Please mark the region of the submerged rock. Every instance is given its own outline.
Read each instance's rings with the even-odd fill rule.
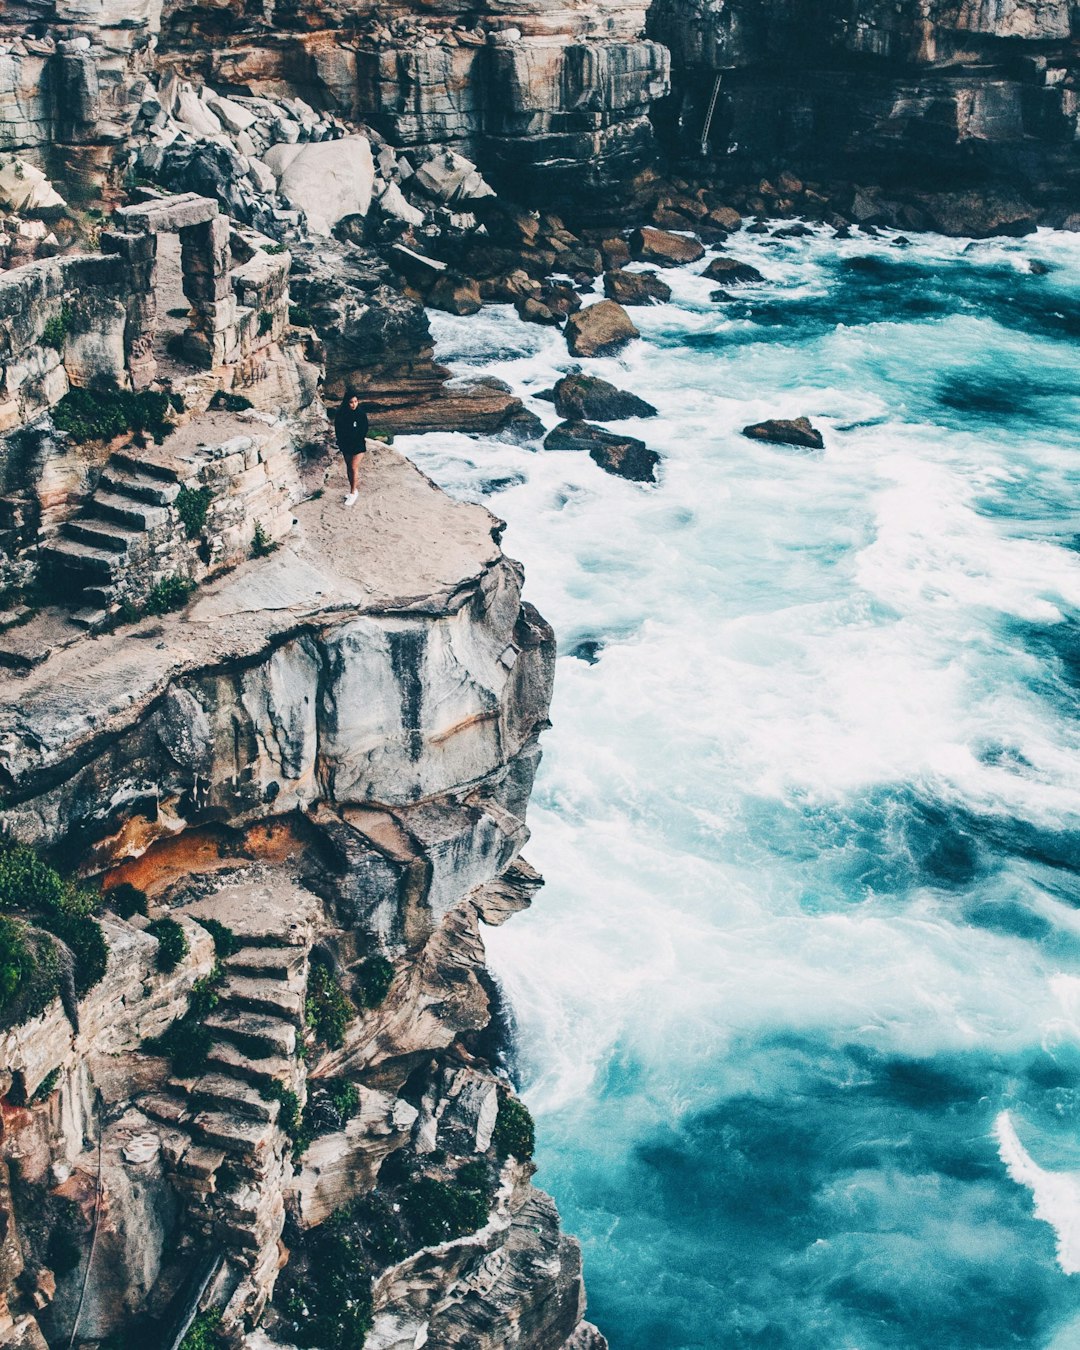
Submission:
[[[611,421],[634,417],[651,417],[657,415],[657,409],[646,401],[597,377],[575,372],[563,377],[556,383],[553,393],[556,410],[563,419],[578,420]]]
[[[664,266],[674,266],[694,262],[704,256],[704,247],[698,239],[651,227],[642,227],[631,236],[630,245],[634,257],[655,262]]]
[[[800,417],[792,420],[773,419],[744,427],[742,433],[746,437],[765,442],[820,450],[824,448],[823,436],[810,422],[806,417]]]
[[[614,353],[640,334],[621,305],[611,300],[606,299],[569,317],[566,328],[567,344],[572,355],[584,357],[593,357]]]
[[[668,302],[672,296],[671,288],[652,271],[632,272],[615,268],[604,275],[604,290],[607,297],[623,305],[641,305]]]
[[[544,442],[545,449],[552,450],[587,451],[593,461],[607,472],[637,482],[655,482],[655,468],[661,457],[638,439],[606,431],[583,421],[569,420],[561,423],[549,433]]]

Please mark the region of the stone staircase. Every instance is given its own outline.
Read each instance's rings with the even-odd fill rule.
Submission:
[[[268,541],[279,540],[292,526],[292,508],[302,495],[299,454],[287,425],[270,415],[250,410],[244,413],[207,412],[176,429],[162,446],[120,448],[112,454],[90,498],[40,549],[40,561],[54,593],[76,607],[72,620],[85,629],[101,626],[124,601],[140,606],[154,585],[176,575],[198,580],[249,555],[257,523]],[[190,538],[175,504],[183,489],[203,489],[210,495],[202,538]]]
[[[190,466],[152,453],[128,449],[114,452],[100,478],[97,489],[76,517],[62,524],[61,537],[41,550],[42,561],[50,570],[58,590],[78,598],[79,608],[72,618],[81,626],[92,627],[104,619],[115,601],[126,573],[148,562],[155,547],[175,541],[176,532],[182,531],[178,515],[171,508],[180,492],[182,478],[191,474]]]
[[[262,922],[246,925],[229,913],[229,922],[242,947],[224,962],[226,977],[218,988],[219,1003],[202,1021],[213,1037],[205,1071],[195,1079],[171,1078],[163,1091],[140,1099],[140,1109],[170,1127],[179,1143],[171,1149],[172,1175],[177,1190],[186,1197],[191,1224],[220,1249],[241,1275],[224,1314],[224,1325],[261,1311],[273,1287],[279,1260],[278,1242],[285,1218],[285,1194],[292,1180],[292,1141],[279,1124],[283,1105],[272,1094],[286,1088],[304,1102],[306,1069],[300,1053],[304,1035],[304,1003],[313,928],[282,909],[276,930]],[[191,906],[186,913],[221,917],[228,912],[227,897],[212,896]]]

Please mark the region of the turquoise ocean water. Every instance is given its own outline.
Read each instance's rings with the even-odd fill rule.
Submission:
[[[633,312],[643,340],[586,368],[654,402],[661,417],[624,425],[665,456],[655,489],[604,475],[588,458],[451,435],[404,438],[398,444],[451,493],[484,502],[509,524],[505,546],[527,565],[527,594],[555,626],[560,645],[553,721],[531,811],[529,858],[549,879],[532,911],[489,935],[489,954],[515,1014],[516,1070],[539,1125],[539,1177],[584,1245],[591,1313],[617,1350],[924,1350],[1080,1347],[1080,289],[1080,238],[1056,235],[973,244],[931,237],[834,240],[825,233],[797,241],[738,235],[727,251],[760,267],[767,281],[717,305],[698,265],[669,272],[673,303]],[[534,397],[572,365],[561,336],[494,306],[469,319],[435,316],[440,356],[461,372],[505,377],[551,426],[553,407]],[[803,413],[825,432],[824,455],[756,445],[737,434],[748,421]]]

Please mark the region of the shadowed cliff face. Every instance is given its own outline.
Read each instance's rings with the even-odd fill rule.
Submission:
[[[962,175],[975,182],[987,176],[1008,179],[1045,198],[1067,198],[1077,183],[1077,127],[1076,58],[1068,0],[919,0],[810,3],[806,0],[656,0],[649,14],[649,32],[672,49],[674,97],[660,117],[672,141],[683,153],[697,153],[716,73],[724,75],[709,141],[711,154],[735,173],[773,172],[779,162],[852,177],[928,185]]]

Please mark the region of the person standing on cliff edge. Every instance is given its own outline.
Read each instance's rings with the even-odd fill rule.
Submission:
[[[334,417],[334,428],[338,447],[345,461],[350,489],[343,502],[346,507],[354,505],[358,497],[358,469],[360,457],[366,450],[366,441],[368,430],[368,416],[361,404],[358,394],[353,390],[348,390]]]

